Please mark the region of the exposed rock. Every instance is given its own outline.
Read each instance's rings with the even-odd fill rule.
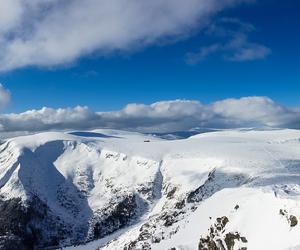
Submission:
[[[180,201],[175,204],[175,208],[180,210],[183,209],[184,205],[185,207],[185,200],[181,200],[183,201]]]
[[[283,209],[280,209],[279,212],[280,215],[285,216],[287,215],[287,211]]]
[[[229,220],[226,216],[222,216],[224,217],[218,218],[216,219],[217,223],[218,224],[215,224],[218,230],[220,231],[224,229],[226,225],[229,221]]]
[[[248,242],[246,238],[244,237],[242,237],[240,238],[243,243],[247,243]]]
[[[290,225],[290,227],[294,227],[297,226],[298,222],[298,221],[297,217],[293,215],[288,215],[290,214],[286,211],[288,210],[282,209],[280,209],[279,212],[279,214],[285,217]]]
[[[208,194],[208,193],[212,194],[213,192],[213,187],[210,187],[209,183],[211,183],[215,176],[215,170],[214,170],[209,173],[208,178],[205,183],[195,190],[189,193],[189,194],[187,197],[187,202],[189,203],[198,202],[202,200],[204,196]]]
[[[249,177],[241,174],[235,174],[231,175],[218,172],[214,169],[208,175],[208,177],[204,184],[188,194],[187,199],[187,203],[193,203],[202,201],[210,197],[215,193],[224,188],[226,188],[234,186],[239,186],[249,182]]]
[[[173,187],[169,192],[168,190],[167,197],[167,198],[172,199],[173,198],[176,191],[177,191],[177,187]]]
[[[0,236],[0,250],[15,250],[30,249],[29,246],[26,246],[21,238],[17,236],[11,235],[9,236]]]
[[[205,238],[201,238],[198,246],[198,250],[218,250],[222,248],[219,247],[218,249],[217,242],[213,240],[214,239],[208,236]]]
[[[144,230],[146,231],[141,232],[138,238],[138,241],[143,241],[147,240],[151,238],[151,235],[148,231]]]
[[[248,242],[247,241],[246,237],[242,236],[237,232],[231,233],[233,232],[226,232],[226,226],[229,222],[229,219],[225,216],[216,219],[216,223],[210,227],[208,236],[202,237],[201,237],[199,242],[198,249],[199,250],[233,250],[235,245],[236,241],[239,241],[241,245],[242,244],[246,244]],[[239,249],[242,250],[246,250],[247,248],[248,247],[244,246]]]
[[[226,245],[228,250],[233,250],[235,243],[235,241],[239,241],[240,239],[240,235],[237,233],[232,233],[230,232],[226,234],[225,237],[224,242],[225,240]]]
[[[106,209],[110,211],[104,211],[102,215],[99,219],[95,218],[97,221],[94,226],[93,235],[93,239],[101,238],[114,231],[123,227],[129,223],[134,217],[136,215],[137,209],[136,196],[132,194],[131,194],[126,197],[120,202],[119,201],[116,205],[112,204],[111,203],[111,208],[109,207]],[[107,217],[103,216],[103,215],[107,214]]]
[[[36,247],[58,246],[60,241],[65,239],[66,237],[70,237],[71,233],[64,224],[59,217],[53,215],[47,205],[34,195],[27,204],[23,204],[20,199],[0,200],[0,249],[14,249],[14,247],[21,249],[32,249]]]
[[[296,216],[292,215],[291,214],[289,218],[290,224],[291,227],[295,227],[298,223],[298,218],[297,220]]]

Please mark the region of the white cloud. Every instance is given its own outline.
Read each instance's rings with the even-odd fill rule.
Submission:
[[[196,64],[200,62],[206,58],[210,55],[215,53],[221,50],[223,50],[222,46],[219,44],[213,44],[211,45],[202,47],[198,52],[190,52],[186,54],[186,58],[185,59],[187,64],[191,64],[192,65]]]
[[[0,109],[4,108],[10,101],[11,97],[11,96],[10,92],[6,89],[4,87],[0,82]]]
[[[256,43],[250,42],[245,34],[238,34],[224,46],[224,50],[228,52],[226,56],[227,59],[233,61],[248,61],[262,59],[266,58],[267,56],[271,54],[271,49],[263,45]]]
[[[290,122],[293,120],[294,110],[286,108],[276,103],[269,98],[265,97],[245,97],[238,99],[228,99],[216,102],[212,105],[212,109],[214,113],[224,118],[227,123],[233,123],[233,126],[268,126],[273,127],[290,126]],[[300,128],[300,122],[299,125]]]
[[[250,61],[257,60],[265,58],[271,54],[271,49],[264,45],[254,42],[250,41],[249,34],[254,31],[255,31],[255,27],[251,24],[242,22],[237,19],[227,18],[223,18],[218,22],[210,25],[207,30],[206,33],[214,38],[218,40],[218,42],[204,46],[200,47],[199,51],[191,52],[187,53],[185,59],[187,64],[196,64],[202,61],[208,57],[214,54],[218,53],[222,55],[225,60],[234,61]]]
[[[2,132],[11,132],[26,131],[33,132],[45,130],[81,129],[104,128],[110,128],[130,130],[145,132],[167,132],[187,130],[197,127],[202,128],[227,128],[250,127],[300,128],[300,109],[285,107],[266,97],[244,97],[239,99],[227,99],[218,101],[211,104],[205,105],[198,101],[186,100],[163,101],[154,103],[150,105],[140,104],[130,104],[118,111],[108,112],[93,112],[86,107],[80,107],[61,109],[44,108],[39,110],[33,110],[18,114],[6,114],[0,115],[0,127]]]
[[[53,66],[61,64],[70,63],[84,55],[87,55],[96,51],[100,54],[104,54],[115,51],[134,50],[140,47],[158,42],[163,39],[176,38],[189,35],[192,30],[205,26],[209,18],[216,13],[241,2],[251,2],[252,0],[155,0],[148,1],[134,0],[70,0],[66,1],[52,0],[0,0],[0,70],[8,70],[21,67],[34,65],[41,66]]]

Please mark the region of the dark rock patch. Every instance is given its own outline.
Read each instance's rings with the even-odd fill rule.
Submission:
[[[21,199],[17,198],[6,200],[0,200],[0,249],[34,249],[40,247],[59,246],[60,241],[70,237],[71,233],[62,222],[59,217],[53,215],[48,207],[46,203],[42,202],[38,197],[34,196],[25,204],[22,203]]]
[[[229,188],[233,187],[240,186],[250,181],[249,177],[241,174],[234,174],[230,175],[226,173],[222,172],[217,172],[214,168],[208,175],[208,177],[204,184],[200,186],[196,189],[188,194],[187,199],[186,198],[187,203],[191,203],[200,202],[210,197],[215,193],[225,188]]]
[[[208,235],[201,237],[198,246],[198,250],[233,250],[235,245],[237,241],[245,245],[247,241],[246,237],[240,235],[240,233],[236,232],[226,232],[226,226],[229,222],[229,220],[226,216],[222,216],[224,217],[217,218],[215,224],[210,227],[208,231],[209,231]],[[248,247],[244,246],[239,249],[242,250],[246,250],[247,248]]]
[[[168,190],[167,197],[169,199],[175,198],[174,197],[175,192],[176,194],[177,189],[178,188],[174,187],[169,191]]]
[[[115,205],[114,204],[110,205],[113,207],[108,207],[107,211],[104,211],[100,219],[96,219],[97,221],[94,226],[93,233],[93,239],[98,239],[103,237],[117,230],[122,228],[127,225],[135,216],[137,211],[137,207],[136,196],[133,194],[131,194],[126,197],[120,202]]]
[[[297,217],[293,215],[288,215],[290,214],[286,211],[288,210],[282,209],[280,209],[279,212],[279,214],[285,217],[290,225],[290,227],[294,227],[297,226],[298,222],[298,221]]]
[[[292,215],[291,214],[289,218],[290,224],[291,227],[295,227],[298,223],[298,218],[297,220],[296,216]]]
[[[175,204],[175,208],[180,210],[184,208],[185,204],[185,200],[181,200],[183,201],[180,201]]]
[[[11,235],[7,236],[0,236],[0,250],[16,250],[29,249],[29,247],[25,245],[23,241],[20,237],[14,235]]]

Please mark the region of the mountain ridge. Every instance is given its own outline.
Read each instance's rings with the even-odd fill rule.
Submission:
[[[213,245],[217,249],[265,249],[270,246],[274,249],[284,249],[300,245],[297,235],[300,231],[298,224],[300,214],[297,209],[300,205],[300,130],[244,131],[233,130],[204,133],[180,140],[166,140],[153,136],[130,132],[111,130],[94,130],[96,131],[70,133],[50,132],[7,139],[0,146],[0,211],[4,214],[0,218],[0,246],[5,250],[13,242],[19,242],[19,249],[25,249],[67,246],[83,244],[76,249],[197,249],[201,250]],[[272,239],[276,235],[286,237],[287,242]],[[262,230],[264,237],[254,235],[258,228]],[[13,214],[18,214],[21,219],[15,218]],[[253,214],[252,209],[260,214]],[[272,228],[271,233],[266,228]]]

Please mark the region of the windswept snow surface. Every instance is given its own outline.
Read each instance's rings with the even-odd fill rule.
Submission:
[[[36,219],[34,212],[25,226],[35,232],[37,226],[42,235],[35,245],[42,246],[69,246],[68,249],[85,249],[128,250],[132,249],[183,250],[209,249],[208,245],[221,249],[236,249],[271,250],[300,249],[300,130],[244,131],[240,130],[204,133],[181,140],[166,140],[144,134],[112,130],[96,130],[92,131],[73,131],[69,133],[50,132],[13,138],[2,141],[0,148],[0,195],[3,202],[8,202],[19,197],[26,208],[31,200],[38,199],[47,212],[43,216],[54,225],[51,229]]]

